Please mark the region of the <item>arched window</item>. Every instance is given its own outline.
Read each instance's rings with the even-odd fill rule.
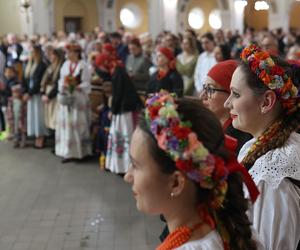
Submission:
[[[211,11],[211,13],[209,15],[209,25],[214,29],[220,29],[222,26],[221,14],[220,10],[214,9],[216,10]]]
[[[198,29],[202,28],[202,27],[204,23],[204,14],[202,10],[203,9],[197,8],[192,8],[188,15],[188,24],[194,29]]]
[[[142,20],[140,8],[136,5],[131,3],[126,5],[121,9],[120,14],[120,20],[123,25],[128,28],[136,28],[140,26]]]

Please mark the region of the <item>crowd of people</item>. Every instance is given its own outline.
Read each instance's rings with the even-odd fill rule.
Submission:
[[[285,33],[281,30],[256,32],[249,28],[242,34],[219,30],[213,33],[208,32],[199,36],[191,29],[177,36],[165,30],[153,40],[150,34],[143,34],[138,37],[121,28],[112,33],[101,32],[97,29],[90,33],[65,35],[62,31],[49,37],[45,36],[19,37],[11,33],[2,38],[0,50],[0,125],[1,131],[0,140],[13,140],[13,147],[24,149],[33,138],[35,148],[42,149],[49,138],[54,138],[52,153],[62,158],[62,163],[73,161],[84,161],[88,156],[97,155],[100,167],[124,176],[125,181],[131,184],[138,208],[142,212],[159,215],[167,225],[161,237],[162,243],[157,249],[161,250],[174,249],[186,250],[203,249],[250,249],[295,250],[300,248],[300,134],[300,35],[296,32]],[[91,97],[96,92],[96,100]]]

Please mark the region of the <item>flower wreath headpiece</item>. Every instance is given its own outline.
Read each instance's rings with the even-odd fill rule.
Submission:
[[[274,60],[271,57],[268,52],[262,50],[254,44],[252,44],[245,48],[244,48],[241,54],[241,58],[244,63],[248,64],[252,72],[256,74],[263,83],[270,89],[274,91],[280,99],[281,102],[284,109],[286,109],[288,114],[292,113],[297,110],[298,105],[300,108],[300,94],[297,88],[293,83],[290,76],[285,72],[283,68],[275,64]]]
[[[162,91],[147,99],[146,104],[145,117],[152,133],[156,139],[159,147],[175,162],[176,168],[185,173],[187,177],[199,184],[202,188],[212,190],[213,194],[211,204],[212,208],[217,209],[221,206],[225,198],[227,190],[227,178],[229,173],[238,171],[242,172],[245,183],[248,187],[251,198],[254,203],[259,193],[253,181],[245,168],[237,162],[236,157],[231,157],[230,161],[225,163],[223,159],[215,155],[211,154],[208,150],[198,138],[195,132],[191,130],[192,125],[191,122],[182,120],[180,115],[177,111],[177,105],[175,101],[175,95]],[[225,146],[232,151],[236,144],[236,140],[230,137],[225,137]]]

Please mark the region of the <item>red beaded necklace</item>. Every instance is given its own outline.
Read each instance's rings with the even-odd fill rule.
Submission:
[[[73,75],[73,74],[75,71],[77,67],[78,63],[79,62],[72,63],[74,62],[70,62],[69,69],[69,74],[72,75]]]
[[[170,250],[175,249],[187,242],[191,237],[192,233],[197,229],[201,227],[204,223],[202,222],[195,225],[191,228],[187,226],[183,226],[179,227],[172,232],[167,237],[163,242],[163,243],[159,245],[156,249],[157,250]]]

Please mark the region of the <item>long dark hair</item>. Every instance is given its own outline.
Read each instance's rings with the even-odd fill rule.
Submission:
[[[249,153],[243,160],[243,164],[249,169],[253,166],[254,162],[261,156],[273,149],[278,148],[283,146],[290,136],[291,133],[299,128],[300,120],[300,107],[296,111],[291,114],[287,115],[283,108],[282,111],[279,115],[276,122],[273,126],[268,127],[261,137],[256,141],[256,146],[255,150]],[[253,73],[247,64],[242,63],[239,67],[245,75],[246,83],[253,91],[253,93],[257,96],[264,94],[268,89],[255,73]],[[286,73],[290,76],[294,85],[299,89],[300,85],[300,69],[297,65],[292,65],[276,57],[272,57],[276,65],[282,67]],[[268,137],[269,139],[265,142],[260,139],[263,137]]]
[[[241,178],[239,174],[235,173],[230,175],[228,179],[228,189],[224,203],[222,207],[216,211],[218,219],[226,229],[229,234],[231,239],[230,244],[230,249],[235,250],[252,250],[256,249],[256,245],[252,239],[252,235],[250,227],[250,223],[246,214],[248,207],[247,201],[244,197]],[[196,101],[185,99],[178,99],[178,112],[182,115],[184,120],[192,122],[192,129],[210,152],[222,158],[226,161],[228,160],[229,154],[224,145],[224,135],[222,127],[219,121],[212,112]],[[148,142],[148,150],[158,164],[163,173],[170,174],[177,170],[174,161],[169,158],[165,152],[158,147],[156,139],[151,132],[143,115],[141,115],[138,126],[146,135]],[[211,190],[200,188],[200,186],[195,183],[197,190],[199,204],[208,204],[211,196]]]
[[[227,60],[231,59],[231,55],[230,48],[229,49],[228,45],[224,44],[221,44],[216,46],[219,47],[221,51],[223,58],[224,61]]]

